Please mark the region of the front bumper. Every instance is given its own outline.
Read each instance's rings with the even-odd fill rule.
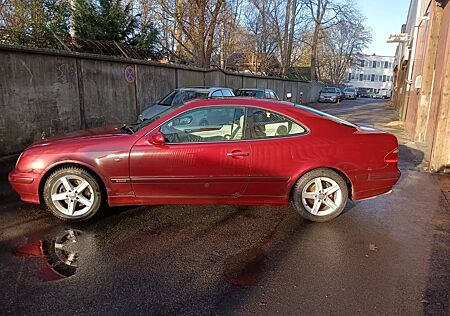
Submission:
[[[17,172],[15,169],[9,173],[8,178],[9,181],[14,190],[18,193],[22,201],[36,204],[40,204],[39,193],[39,176],[35,174]]]
[[[323,102],[336,102],[337,98],[331,97],[323,97],[318,99],[320,100],[318,101]]]

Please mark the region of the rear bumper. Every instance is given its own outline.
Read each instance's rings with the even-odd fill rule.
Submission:
[[[359,200],[366,199],[387,193],[391,191],[393,187],[398,181],[401,175],[400,169],[394,168],[397,170],[393,170],[381,172],[374,172],[370,173],[362,174],[355,176],[352,195],[352,200]]]
[[[9,173],[8,178],[9,181],[14,190],[18,193],[22,201],[36,204],[40,204],[39,193],[39,176],[35,174],[23,173],[18,172],[14,169]]]

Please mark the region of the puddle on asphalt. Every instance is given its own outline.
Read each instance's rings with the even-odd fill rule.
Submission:
[[[243,288],[251,287],[258,279],[264,270],[267,258],[262,248],[255,247],[248,249],[229,257],[225,260],[224,271],[224,275],[228,282],[234,287]]]
[[[72,229],[68,229],[58,237],[50,239],[37,240],[18,247],[15,252],[16,256],[28,258],[39,258],[42,262],[42,267],[37,276],[43,281],[54,281],[70,277],[75,274],[77,269],[78,249],[78,240],[81,234],[81,231]]]

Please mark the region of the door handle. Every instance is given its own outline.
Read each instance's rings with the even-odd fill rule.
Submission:
[[[227,156],[232,157],[238,157],[249,156],[250,154],[249,152],[235,151],[227,153]]]

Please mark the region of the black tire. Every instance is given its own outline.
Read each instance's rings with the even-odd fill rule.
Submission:
[[[48,178],[45,183],[43,190],[43,195],[44,201],[47,207],[52,214],[62,220],[70,222],[76,222],[86,220],[94,216],[99,210],[102,204],[103,199],[102,192],[100,185],[94,176],[88,171],[82,168],[73,166],[66,167],[63,167],[54,171]],[[57,183],[63,176],[74,176],[85,180],[90,186],[89,194],[93,196],[93,201],[89,210],[81,215],[67,215],[60,211],[52,199],[51,194],[52,190]],[[80,203],[74,204],[80,206]],[[72,183],[71,183],[74,187],[76,186]]]
[[[326,222],[331,220],[335,218],[341,214],[345,207],[348,200],[348,189],[347,184],[343,177],[336,172],[332,170],[325,168],[320,168],[311,171],[305,174],[297,181],[292,190],[291,201],[294,207],[298,212],[301,216],[308,220],[315,222]],[[331,213],[326,215],[315,215],[311,213],[307,210],[303,204],[302,199],[302,194],[304,187],[314,179],[319,177],[325,177],[329,178],[333,180],[337,183],[342,194],[341,198],[342,198],[341,202],[337,209]]]

